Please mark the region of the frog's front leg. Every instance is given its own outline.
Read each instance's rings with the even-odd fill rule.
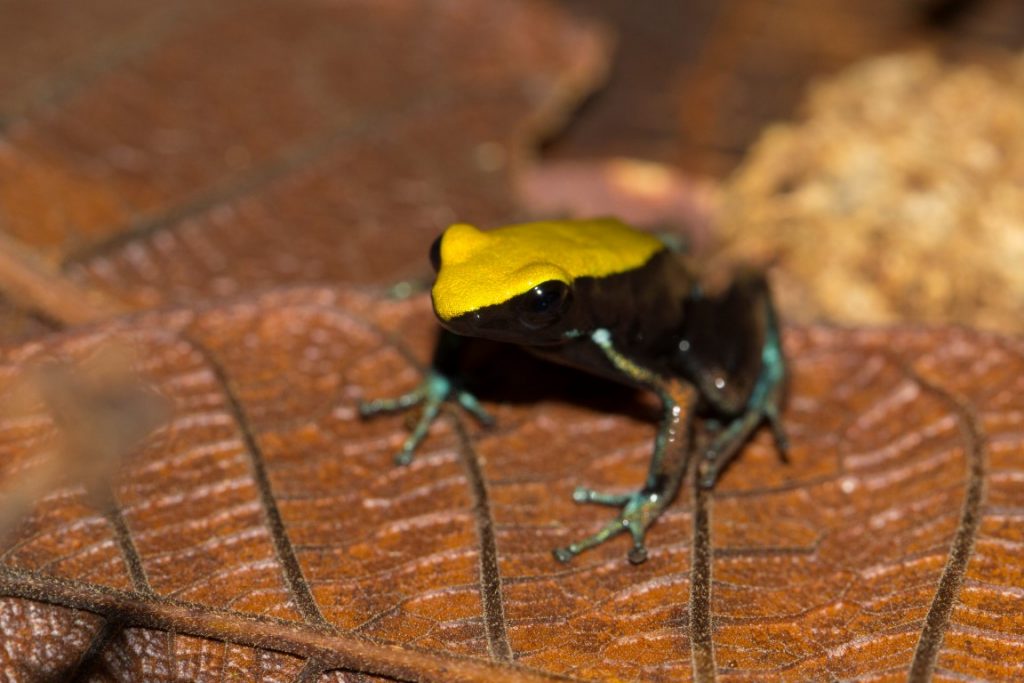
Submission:
[[[712,488],[723,471],[735,457],[754,432],[763,422],[767,422],[773,433],[780,456],[785,460],[788,447],[788,442],[780,417],[780,409],[786,373],[777,320],[770,300],[765,298],[763,304],[766,308],[765,327],[765,337],[761,353],[761,371],[740,415],[727,423],[724,429],[715,436],[704,452],[704,463],[699,474],[700,485],[705,488]]]
[[[490,426],[495,421],[483,408],[475,396],[461,387],[461,383],[456,378],[464,338],[442,329],[439,335],[432,363],[420,384],[413,391],[394,398],[378,399],[360,403],[359,408],[360,415],[365,418],[384,413],[397,412],[420,406],[422,410],[415,425],[403,443],[395,459],[398,464],[408,464],[412,460],[416,450],[426,436],[431,425],[437,418],[444,403],[454,401],[485,425]]]
[[[600,328],[591,335],[592,341],[600,348],[617,369],[656,392],[661,399],[664,412],[655,443],[644,485],[641,489],[627,494],[608,494],[581,487],[574,490],[573,499],[579,503],[594,503],[621,508],[621,512],[596,533],[584,539],[554,551],[555,557],[565,563],[583,551],[601,544],[621,533],[629,532],[634,543],[627,556],[632,564],[642,563],[647,557],[645,538],[647,530],[676,496],[688,465],[690,424],[697,394],[696,389],[689,384],[678,380],[665,379],[631,361],[614,348],[608,331]],[[666,461],[667,454],[674,457]]]

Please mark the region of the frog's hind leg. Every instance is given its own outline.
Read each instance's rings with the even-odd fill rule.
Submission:
[[[579,503],[593,503],[620,508],[620,512],[596,533],[584,539],[554,551],[555,558],[563,562],[624,532],[630,533],[633,543],[628,555],[629,561],[634,564],[643,563],[647,557],[645,538],[647,530],[675,497],[686,472],[690,453],[690,425],[697,392],[689,383],[661,379],[643,368],[637,366],[617,352],[604,335],[596,334],[594,340],[617,366],[658,393],[663,405],[664,415],[660,425],[644,486],[638,490],[623,494],[611,494],[580,487],[573,492],[573,500]]]
[[[643,563],[647,557],[645,538],[647,530],[675,497],[686,472],[689,459],[689,426],[695,394],[689,385],[676,387],[679,391],[669,391],[662,395],[665,414],[660,426],[644,487],[631,493],[619,494],[606,493],[579,486],[572,495],[576,503],[592,503],[620,508],[620,512],[596,533],[584,539],[554,551],[555,557],[563,562],[626,531],[631,535],[633,543],[628,555],[629,561],[634,564]],[[667,454],[675,457],[667,459]]]
[[[741,414],[726,425],[723,431],[717,433],[704,452],[704,462],[699,474],[701,487],[712,488],[722,473],[761,424],[766,420],[773,433],[780,456],[784,461],[787,456],[788,442],[780,417],[780,410],[786,373],[777,321],[770,301],[766,299],[764,304],[767,308],[765,338],[761,353],[762,369]]]

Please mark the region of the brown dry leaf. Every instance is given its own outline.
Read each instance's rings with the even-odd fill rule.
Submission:
[[[120,320],[10,347],[2,355],[0,390],[9,391],[41,359],[77,362],[113,341],[136,347],[138,372],[170,401],[174,414],[120,468],[107,507],[80,486],[56,489],[39,502],[4,547],[0,570],[0,669],[11,680],[365,680],[371,677],[432,680],[701,679],[903,677],[908,673],[1010,680],[1022,676],[1021,390],[1020,343],[962,331],[863,333],[795,329],[786,336],[795,379],[787,419],[794,444],[790,465],[780,464],[766,434],[758,438],[710,497],[685,492],[651,533],[652,557],[640,568],[626,563],[624,543],[611,543],[564,567],[553,560],[549,549],[593,530],[609,512],[570,503],[577,482],[626,488],[642,479],[656,413],[642,398],[519,358],[494,364],[483,379],[500,427],[489,433],[451,417],[437,426],[415,464],[401,469],[390,462],[406,427],[401,417],[359,422],[355,402],[411,388],[428,353],[435,323],[423,298],[399,303],[349,289],[301,289]],[[0,45],[19,59],[0,59],[0,228],[22,240],[91,302],[97,289],[132,306],[182,302],[299,280],[385,281],[414,272],[430,236],[451,219],[498,223],[517,214],[508,181],[536,130],[551,122],[601,76],[607,51],[600,34],[540,2],[433,0],[234,0],[153,4],[116,0],[16,0],[3,5]],[[721,146],[720,130],[750,132],[722,113],[737,102],[714,75],[736,71],[731,46],[757,16],[741,9],[728,16],[702,58],[709,67],[686,118],[695,134]],[[61,436],[41,403],[29,415],[0,414],[0,488],[19,484],[42,450]],[[800,16],[796,2],[773,16]]]
[[[4,343],[12,343],[55,331],[57,328],[48,322],[22,309],[17,307],[7,300],[0,298],[0,340]]]
[[[0,382],[7,387],[39,357],[73,360],[114,339],[137,348],[138,370],[173,406],[173,418],[128,459],[113,485],[114,510],[92,508],[80,487],[59,490],[41,501],[4,552],[0,579],[3,670],[14,680],[81,677],[97,680],[356,680],[332,670],[423,680],[544,680],[548,678],[682,680],[718,673],[723,680],[893,679],[934,670],[943,681],[963,676],[1008,681],[1023,676],[1024,582],[1024,342],[962,330],[867,332],[793,329],[785,335],[794,377],[785,418],[793,444],[789,465],[780,463],[767,433],[758,436],[712,494],[697,499],[686,490],[652,530],[650,561],[633,567],[625,559],[626,541],[609,543],[563,566],[549,550],[595,528],[609,511],[571,503],[570,492],[577,483],[626,488],[642,479],[657,412],[625,391],[518,358],[516,401],[491,403],[500,425],[490,433],[451,417],[436,426],[411,467],[391,464],[406,427],[401,416],[361,422],[354,407],[360,398],[398,393],[414,385],[431,345],[434,321],[425,297],[395,303],[350,288],[285,290],[212,308],[154,313],[11,348],[4,353]],[[42,408],[36,415],[0,421],[2,480],[7,483],[55,429]],[[499,381],[509,362],[491,366],[488,397],[504,396]]]
[[[515,212],[506,176],[538,129],[580,98],[602,76],[609,51],[603,34],[540,0],[467,3],[456,0],[259,0],[141,4],[102,0],[84,25],[102,24],[92,42],[70,39],[58,46],[82,15],[65,0],[21,0],[3,8],[3,49],[28,67],[0,66],[0,80],[14,91],[0,100],[0,228],[38,250],[74,278],[136,307],[227,294],[284,282],[336,280],[385,282],[424,271],[423,244],[454,219],[491,224],[508,220]]]

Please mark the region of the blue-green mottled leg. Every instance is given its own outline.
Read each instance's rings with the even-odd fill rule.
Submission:
[[[788,447],[788,442],[779,413],[785,375],[785,366],[777,324],[773,314],[767,320],[766,338],[762,353],[762,371],[742,414],[730,422],[722,432],[718,433],[704,452],[704,464],[700,473],[700,486],[711,489],[724,470],[736,456],[741,448],[761,424],[766,421],[772,431],[781,457],[785,460]]]
[[[669,495],[656,491],[641,490],[625,495],[604,494],[582,487],[576,489],[573,495],[574,501],[582,503],[596,503],[620,507],[621,511],[618,516],[609,522],[598,532],[584,539],[553,551],[558,560],[566,562],[583,551],[601,544],[619,534],[627,531],[632,535],[633,545],[628,554],[629,561],[634,564],[642,563],[648,557],[644,539],[647,530],[671,499]]]
[[[458,355],[461,344],[458,337],[443,330],[438,341],[432,366],[418,387],[412,391],[395,398],[379,399],[360,403],[359,412],[362,417],[369,417],[383,413],[398,412],[422,405],[422,411],[416,423],[395,458],[398,464],[408,464],[413,458],[416,450],[425,438],[431,425],[437,418],[444,403],[453,399],[485,426],[494,424],[493,418],[486,412],[473,394],[460,388],[451,378],[458,361]]]
[[[662,401],[664,414],[655,443],[644,486],[640,490],[624,494],[605,493],[579,486],[573,493],[573,500],[579,503],[593,503],[621,508],[619,514],[593,535],[554,551],[555,558],[563,562],[624,532],[630,533],[633,543],[628,555],[629,562],[636,564],[646,561],[647,555],[645,537],[647,530],[676,495],[686,470],[688,450],[687,445],[689,423],[696,394],[692,387],[679,383],[669,383],[647,370],[634,364],[615,350],[606,331],[598,330],[592,339],[618,368],[657,392]],[[670,451],[676,457],[666,468],[666,456]]]

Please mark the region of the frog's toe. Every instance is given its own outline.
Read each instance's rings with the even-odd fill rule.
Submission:
[[[569,562],[579,551],[574,548],[575,543],[565,548],[557,548],[552,551],[556,560],[563,563]]]
[[[407,465],[412,461],[416,450],[425,438],[431,425],[436,420],[444,399],[426,397],[423,402],[423,409],[413,429],[404,441],[400,451],[395,457],[396,464]]]
[[[560,562],[567,562],[584,551],[597,546],[624,532],[630,533],[633,543],[628,555],[629,561],[634,564],[643,563],[647,558],[645,539],[647,530],[665,507],[664,496],[658,492],[642,490],[627,494],[615,494],[603,493],[581,487],[574,490],[573,499],[580,503],[592,503],[620,507],[622,511],[596,533],[582,540],[554,550],[554,555]]]
[[[367,418],[386,413],[398,412],[416,407],[421,407],[421,412],[414,426],[395,457],[395,462],[400,465],[408,465],[413,459],[416,451],[426,437],[430,427],[438,417],[442,407],[446,402],[453,400],[487,427],[495,422],[472,393],[458,388],[450,378],[438,372],[431,371],[423,380],[417,388],[412,391],[397,397],[360,402],[357,408],[361,417]]]
[[[493,416],[484,409],[474,394],[464,390],[459,390],[456,397],[457,401],[465,410],[471,414],[483,425],[489,427],[494,425],[496,421]]]
[[[773,435],[779,455],[784,462],[788,462],[789,440],[782,421],[777,404],[774,402],[765,407],[764,416],[768,423]]]
[[[752,408],[731,422],[725,430],[717,433],[703,453],[704,462],[700,472],[700,485],[704,488],[712,488],[725,469],[736,457],[743,446],[763,422],[767,422],[773,434],[780,457],[785,461],[788,447],[788,441],[775,403],[771,402],[759,407]]]
[[[700,487],[711,489],[725,469],[735,458],[739,453],[741,448],[760,424],[762,416],[756,413],[747,413],[733,421],[725,431],[717,435],[703,453],[705,463],[699,468]]]
[[[399,412],[413,407],[425,399],[425,389],[421,386],[412,391],[397,397],[358,402],[358,410],[360,417],[366,418],[385,413]]]
[[[630,499],[630,494],[617,494],[601,492],[581,486],[576,488],[573,492],[572,497],[575,502],[580,503],[591,503],[617,507],[624,506]]]

